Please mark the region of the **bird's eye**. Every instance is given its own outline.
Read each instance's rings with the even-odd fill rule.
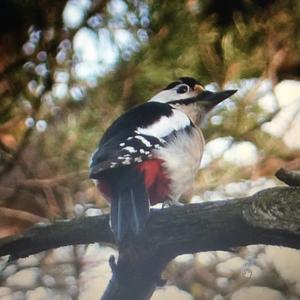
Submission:
[[[186,85],[180,85],[176,90],[177,93],[180,94],[186,93],[189,89],[190,88]]]

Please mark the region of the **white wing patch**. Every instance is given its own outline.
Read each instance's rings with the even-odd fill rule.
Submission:
[[[136,135],[138,136],[134,136],[134,138],[140,140],[145,146],[150,148],[151,146],[152,148],[152,144],[144,137],[140,135]],[[140,134],[142,133],[137,131],[139,130],[137,130],[135,131]]]
[[[130,153],[136,153],[137,151],[134,147],[130,146],[127,146],[122,149]]]
[[[144,128],[142,127],[138,127],[135,132],[138,134],[148,135],[150,136],[154,136],[160,139],[167,136],[173,132],[174,131],[178,131],[182,129],[183,129],[191,124],[191,122],[187,115],[181,111],[176,109],[172,109],[173,113],[172,115],[168,117],[164,116],[159,119],[159,121],[150,126]]]

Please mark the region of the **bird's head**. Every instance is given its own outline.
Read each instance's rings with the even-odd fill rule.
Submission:
[[[196,123],[200,123],[208,112],[218,104],[235,93],[238,90],[226,90],[218,92],[212,92],[204,89],[204,87],[197,81],[193,78],[189,77],[181,77],[176,81],[171,83],[164,89],[151,98],[149,101],[153,102],[157,102],[166,103],[183,111]]]

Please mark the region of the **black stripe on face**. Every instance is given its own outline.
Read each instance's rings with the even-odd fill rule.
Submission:
[[[201,92],[201,93],[194,97],[176,100],[168,102],[168,104],[173,104],[188,105],[195,102],[199,102],[203,105],[211,109],[211,108],[219,103],[224,100],[228,98],[236,92],[238,90],[228,90],[217,92],[213,92],[205,90]]]
[[[175,130],[171,132],[168,136],[164,137],[164,139],[167,143],[167,144],[171,142],[171,141],[175,139],[182,134],[184,134],[191,135],[195,127],[195,125],[191,122],[189,126],[186,126],[186,127],[179,130]]]
[[[177,105],[175,104],[182,105],[188,105],[190,104],[198,101],[197,96],[195,97],[193,97],[182,99],[170,101],[169,100],[168,104],[172,104]]]

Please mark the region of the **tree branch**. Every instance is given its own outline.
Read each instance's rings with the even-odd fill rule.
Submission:
[[[278,187],[264,190],[249,197],[223,201],[207,202],[152,211],[144,231],[140,236],[128,238],[119,248],[119,257],[117,263],[111,257],[110,264],[114,273],[102,300],[135,299],[139,300],[149,299],[156,286],[161,283],[160,274],[169,261],[180,254],[214,250],[226,250],[235,247],[258,244],[280,245],[300,249],[300,187]],[[97,242],[114,243],[109,227],[107,215],[94,217],[88,217],[70,221],[58,222],[52,225],[38,226],[29,230],[21,235],[0,240],[0,255],[11,255],[11,260],[48,249],[67,245]]]
[[[59,247],[70,245],[94,243],[95,242],[113,243],[114,241],[112,234],[109,228],[109,215],[103,215],[101,216],[85,217],[72,220],[65,220],[57,221],[52,224],[40,223],[18,235],[0,239],[0,256],[10,255],[10,261],[20,258],[26,257],[32,254]]]
[[[288,185],[293,186],[300,186],[300,171],[291,171],[281,168],[275,174],[278,179],[282,181]]]

